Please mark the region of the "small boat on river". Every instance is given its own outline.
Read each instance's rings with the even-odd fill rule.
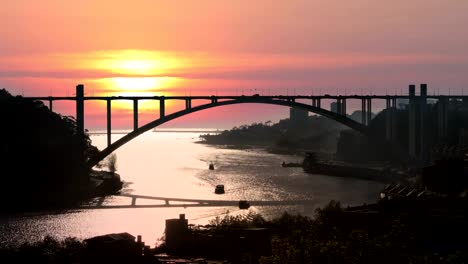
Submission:
[[[302,167],[302,163],[287,163],[283,161],[284,162],[280,165],[283,167]]]
[[[225,193],[224,186],[225,185],[216,185],[215,192],[217,194],[223,194]]]

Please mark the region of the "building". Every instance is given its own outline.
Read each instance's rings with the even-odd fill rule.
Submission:
[[[331,112],[336,113],[338,113],[338,104],[337,102],[333,102],[330,104],[330,108]]]
[[[302,124],[303,124],[307,121],[308,115],[308,111],[306,110],[301,109],[297,108],[290,108],[290,120],[293,125]]]

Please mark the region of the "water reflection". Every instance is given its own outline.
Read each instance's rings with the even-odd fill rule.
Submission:
[[[258,200],[269,201],[292,200],[311,200],[306,205],[252,206],[248,210],[259,213],[268,218],[279,215],[286,210],[291,212],[312,215],[316,208],[325,204],[332,199],[339,200],[346,204],[369,203],[375,201],[382,184],[363,180],[304,174],[301,168],[282,168],[280,165],[283,160],[291,160],[290,156],[270,154],[258,149],[242,150],[216,148],[194,143],[198,138],[199,133],[190,133],[148,132],[117,150],[118,172],[126,183],[123,193],[164,197],[215,200]],[[190,222],[196,224],[205,224],[210,219],[228,212],[232,214],[246,213],[235,206],[230,207],[197,207],[89,210],[78,210],[66,212],[2,217],[0,221],[0,241],[2,245],[40,239],[48,234],[61,238],[68,236],[83,238],[115,232],[128,232],[135,235],[143,235],[143,240],[152,245],[163,235],[165,219],[177,217],[179,213],[185,213]],[[104,205],[129,204],[129,197],[113,197],[105,198]],[[92,136],[93,143],[103,149],[107,138],[103,135]],[[226,193],[222,195],[215,194],[214,189],[217,184],[224,184]],[[208,170],[209,162],[215,163],[215,170]],[[114,140],[123,135],[113,135]]]

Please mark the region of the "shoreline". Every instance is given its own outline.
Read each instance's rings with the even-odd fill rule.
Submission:
[[[403,180],[407,175],[400,171],[399,169],[384,163],[350,163],[334,159],[334,154],[327,152],[315,152],[318,156],[323,157],[317,162],[318,168],[314,169],[303,165],[303,161],[311,150],[294,148],[277,147],[269,145],[252,145],[228,144],[208,143],[204,141],[196,141],[195,143],[211,146],[223,149],[233,149],[240,150],[259,149],[271,154],[284,155],[295,157],[301,157],[301,161],[297,160],[293,162],[289,161],[284,161],[284,164],[277,164],[283,168],[298,167],[302,167],[305,173],[312,175],[315,174],[319,174],[334,177],[352,178],[372,181],[384,183],[390,183],[396,181]]]

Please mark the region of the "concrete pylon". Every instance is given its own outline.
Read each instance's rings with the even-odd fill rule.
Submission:
[[[427,84],[421,84],[420,87],[420,93],[419,104],[420,112],[419,110],[420,115],[419,117],[420,121],[419,134],[419,143],[420,153],[419,153],[421,161],[427,161],[429,157],[428,148],[427,144],[428,144],[425,134],[426,132],[426,125],[425,118],[427,114]]]
[[[347,114],[347,110],[346,103],[347,103],[345,98],[343,98],[342,101],[341,108],[343,117],[344,116],[348,115]]]
[[[165,117],[165,101],[164,97],[161,97],[160,100],[160,114],[159,118],[161,118]]]
[[[111,99],[108,98],[107,101],[107,146],[110,146],[112,142],[111,139]]]
[[[363,125],[367,125],[366,112],[366,99],[361,99],[362,106],[361,107],[361,122]]]
[[[390,141],[393,139],[392,136],[392,114],[393,110],[391,106],[391,99],[386,98],[386,109],[385,113],[386,123],[386,140]]]
[[[416,85],[409,85],[409,103],[408,107],[409,115],[409,121],[408,126],[409,130],[408,141],[408,151],[411,157],[416,157],[416,107],[415,86]]]
[[[137,130],[138,128],[138,101],[139,100],[135,99],[133,101],[133,111],[134,119],[133,117],[134,123],[134,130]]]
[[[391,134],[392,136],[392,140],[393,142],[397,142],[398,140],[398,135],[397,137],[398,131],[398,111],[397,102],[396,98],[392,98],[391,102],[392,106],[392,123],[391,121],[392,130]]]
[[[370,96],[367,100],[367,125],[369,126],[372,120],[372,100]]]
[[[439,98],[437,112],[438,110],[438,123],[437,121],[438,129],[438,139],[439,143],[444,143],[446,139],[448,125],[447,125],[448,105],[448,100],[445,96],[440,96]]]
[[[77,132],[80,133],[84,133],[84,85],[79,83],[76,87],[76,114]]]

